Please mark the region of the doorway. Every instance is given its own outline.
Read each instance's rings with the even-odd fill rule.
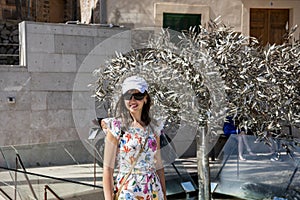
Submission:
[[[49,1],[49,22],[54,23],[60,23],[65,22],[65,15],[64,11],[65,1],[63,0],[53,0]]]
[[[256,9],[252,8],[251,10],[250,8],[250,36],[255,37],[257,38],[261,45],[265,46],[267,44],[274,44],[274,43],[278,45],[282,44],[284,41],[284,36],[289,30],[289,9]]]

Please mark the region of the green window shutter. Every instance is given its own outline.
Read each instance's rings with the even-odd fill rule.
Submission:
[[[187,30],[192,26],[193,28],[194,26],[199,27],[200,24],[201,26],[201,14],[186,14],[168,13],[163,13],[163,28],[168,28],[179,32]],[[198,27],[197,29],[199,29]]]

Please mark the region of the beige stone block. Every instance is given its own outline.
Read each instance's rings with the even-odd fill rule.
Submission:
[[[79,69],[82,63],[85,59],[87,55],[85,54],[76,54],[76,63],[77,71]]]
[[[18,130],[13,129],[7,130],[1,129],[0,132],[0,138],[1,138],[0,142],[0,146],[2,147],[12,145],[18,145],[25,144],[29,141],[27,141],[28,131],[25,131],[25,130],[21,132]],[[1,116],[1,112],[0,114]],[[1,126],[2,128],[2,125]]]
[[[88,91],[90,90],[88,86],[89,84],[94,83],[96,79],[97,78],[93,76],[93,74],[89,72],[90,73],[36,73],[32,73],[31,80],[31,87],[32,91]]]
[[[94,38],[94,42],[95,46],[99,44],[109,38],[110,37],[94,37],[93,40]]]
[[[24,23],[26,26],[26,31],[27,33],[44,34],[63,34],[64,32],[64,25],[52,24],[47,23],[43,23],[33,22],[25,21],[20,23]]]
[[[73,89],[74,80],[75,76],[75,73],[32,73],[31,76],[31,90],[34,91],[72,91]]]
[[[116,55],[115,54],[115,52],[117,52],[125,54],[132,51],[131,42],[131,40],[125,40],[124,42],[124,39],[120,39],[116,38],[117,39],[114,39],[110,41],[113,48],[111,48],[110,52],[108,51],[109,54],[106,55]],[[114,54],[113,53],[114,51]]]
[[[101,28],[97,29],[97,37],[95,38],[109,38],[115,35],[118,35],[119,38],[124,38],[124,39],[128,38],[127,32],[130,31],[128,28]]]
[[[12,91],[3,91],[5,92],[0,91],[0,110],[23,110],[30,110],[31,108],[31,94],[29,91],[25,90],[26,91],[18,91],[20,92]]]
[[[10,71],[6,72],[1,72],[0,75],[0,91],[2,91],[13,92],[11,91],[17,92],[23,90],[29,90],[30,88],[30,80],[31,82],[30,74],[26,72]]]
[[[29,131],[31,121],[30,116],[30,110],[27,111],[0,111],[0,124],[1,130],[11,130],[20,131],[20,134],[23,134]]]
[[[71,106],[72,110],[78,110],[78,109],[82,110],[89,109],[87,110],[95,109],[96,101],[95,103],[95,98],[91,96],[94,94],[92,91],[88,91],[84,92],[83,91],[77,92],[78,91],[73,91],[71,95],[72,95],[72,99],[71,101],[72,105]]]
[[[22,73],[20,72],[25,73],[29,72],[28,71],[27,68],[23,66],[15,65],[13,67],[10,65],[0,65],[0,70],[1,74],[3,72],[17,72]]]
[[[89,91],[92,89],[88,86],[91,84],[94,84],[96,81],[97,79],[98,78],[92,75],[94,74],[90,73],[77,73],[75,78],[74,81],[72,92],[79,91]]]
[[[222,19],[225,24],[229,24],[227,25],[235,28],[233,29],[238,32],[241,32],[242,30],[242,10],[243,6],[241,2],[236,2],[232,1],[232,2],[225,4],[222,7],[221,4],[218,8],[220,9],[215,12],[217,13],[219,12],[224,14],[222,14]],[[222,9],[226,6],[227,9]]]
[[[48,92],[44,92],[40,91],[38,92],[32,91],[31,94],[31,109],[34,111],[42,110],[46,110],[47,108],[47,96]]]
[[[8,110],[8,107],[7,98],[9,94],[5,92],[0,92],[0,111]]]
[[[54,141],[52,139],[53,135],[53,131],[48,128],[40,128],[36,129],[31,129],[31,137],[30,141],[32,144],[41,143],[49,143]]]
[[[63,25],[63,34],[66,35],[82,36],[86,36],[93,37],[97,35],[97,27],[92,26],[90,25],[82,26],[66,24],[67,25]]]
[[[48,127],[48,115],[47,111],[32,111],[30,116],[31,120],[30,128],[34,130],[34,129],[36,130],[40,130],[44,129]]]
[[[102,55],[105,54],[104,50],[101,50],[101,52],[96,52],[99,54],[94,54],[95,51],[92,51],[91,53],[84,57],[84,58],[81,64],[78,68],[78,72],[83,72],[92,73],[94,70],[99,68],[100,67],[104,67],[107,60],[111,59],[112,56]]]
[[[26,50],[27,54],[30,53],[35,52],[54,53],[55,53],[54,39],[54,35],[52,34],[43,34],[27,33],[27,43]]]
[[[61,92],[57,91],[55,92],[48,92],[47,95],[47,109],[50,110],[55,110],[64,109],[71,110],[72,108],[72,92]]]
[[[31,108],[31,92],[26,90],[24,91],[22,90],[15,93],[17,94],[13,95],[11,96],[14,97],[15,97],[15,102],[17,103],[13,104],[7,103],[8,107],[9,105],[10,110],[14,110],[23,111],[21,110],[29,111]]]
[[[140,22],[139,21],[138,17],[139,15],[140,14],[133,12],[129,13],[126,13],[126,16],[125,14],[122,20],[122,22],[128,23],[129,22],[136,23]]]
[[[77,68],[76,65],[76,55],[72,54],[58,54],[32,53],[28,53],[28,71],[31,72],[76,72]]]
[[[76,129],[71,127],[69,128],[54,128],[50,129],[49,134],[51,134],[51,137],[50,142],[70,141],[75,140],[80,140]]]
[[[130,49],[131,45],[131,38],[132,32],[131,30],[127,30],[125,31],[119,32],[115,32],[115,34],[108,35],[104,37],[95,37],[94,40],[94,44],[95,48],[94,49],[93,54],[100,55],[114,55],[115,53],[115,51],[119,51],[123,49],[118,50],[114,45],[119,44],[122,44],[128,46],[129,48],[127,51]],[[99,51],[95,52],[95,49],[100,50],[98,46],[101,45],[106,48],[103,48],[101,49],[105,51]],[[115,44],[112,46],[108,46],[112,43],[114,43]],[[107,54],[107,53],[108,50],[111,53]],[[106,53],[103,54],[102,52],[106,52]]]
[[[74,123],[72,114],[72,110],[64,110],[60,109],[62,110],[48,110],[47,116],[48,118],[48,128],[72,128],[74,127]]]
[[[88,54],[94,47],[94,42],[93,37],[89,36],[83,36],[65,35],[54,35],[53,38],[54,36],[53,46],[54,44],[55,52],[53,53],[70,54]]]
[[[109,56],[112,57],[116,55],[116,52],[125,54],[126,53],[130,52],[132,50],[131,43],[131,39],[125,40],[116,36],[107,39],[95,46],[95,48],[88,54],[99,55],[99,52],[101,52],[101,55]]]
[[[94,123],[93,125],[92,120],[96,118],[96,110],[94,109],[89,110],[87,109],[77,109],[79,110],[74,109],[72,112],[75,125],[75,127],[79,130],[83,129],[85,131],[89,131],[85,129],[87,128],[94,127]],[[85,134],[84,132],[83,134]]]

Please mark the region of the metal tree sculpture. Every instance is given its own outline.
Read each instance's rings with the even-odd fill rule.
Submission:
[[[300,113],[299,109],[300,101],[299,93],[300,53],[300,44],[299,40],[295,41],[291,44],[296,27],[286,36],[286,42],[281,45],[269,45],[263,48],[260,48],[256,39],[244,36],[235,32],[229,27],[218,21],[212,21],[210,25],[211,29],[207,31],[206,37],[201,34],[201,43],[206,42],[208,51],[215,63],[219,66],[222,77],[225,80],[227,99],[231,104],[230,115],[236,115],[241,123],[240,125],[246,128],[251,128],[258,136],[262,136],[264,131],[272,131],[273,135],[281,138],[288,135],[280,131],[285,125],[292,126],[299,125],[300,119]]]
[[[264,131],[272,131],[276,136],[280,136],[284,133],[277,132],[285,125],[295,125],[300,123],[300,75],[300,55],[300,44],[299,40],[290,45],[288,41],[291,40],[294,29],[287,35],[287,42],[282,45],[269,45],[264,48],[260,48],[256,39],[244,36],[233,31],[233,29],[223,24],[219,18],[210,22],[207,29],[200,26],[197,30],[191,27],[188,32],[180,34],[174,44],[169,30],[163,30],[147,42],[145,49],[133,51],[125,55],[117,54],[115,58],[107,61],[106,66],[95,71],[97,78],[95,96],[102,102],[109,102],[111,109],[116,102],[116,97],[120,96],[121,86],[123,79],[132,74],[138,74],[146,79],[150,86],[149,92],[153,97],[155,106],[153,114],[155,118],[161,118],[166,121],[166,125],[170,124],[179,126],[183,120],[196,126],[208,126],[208,135],[218,135],[225,117],[225,110],[230,102],[229,115],[234,115],[239,119],[241,126],[251,129],[257,136],[262,136]],[[202,158],[197,158],[202,162],[205,157],[205,153],[201,152]],[[198,170],[209,171],[204,166]],[[211,197],[203,195],[206,199]]]
[[[100,102],[110,102],[110,108],[109,113],[113,114],[113,108],[116,102],[116,98],[121,95],[120,90],[123,79],[133,74],[138,74],[146,79],[150,86],[149,91],[154,101],[153,112],[154,118],[161,118],[166,122],[166,126],[171,125],[177,127],[183,122],[195,127],[202,127],[207,125],[208,118],[215,119],[210,121],[209,125],[212,135],[217,135],[215,129],[214,122],[220,119],[219,110],[215,116],[214,112],[218,108],[211,105],[219,105],[220,100],[215,93],[209,92],[210,88],[221,88],[222,80],[216,78],[215,73],[218,73],[218,69],[212,62],[208,53],[203,46],[199,46],[191,37],[196,36],[196,32],[189,35],[182,34],[180,43],[176,45],[172,42],[172,37],[168,31],[162,30],[159,35],[155,35],[152,39],[148,41],[147,48],[140,50],[134,50],[126,55],[118,54],[112,59],[107,62],[105,67],[100,68],[95,71],[95,75],[99,77],[96,86],[95,95]],[[206,184],[207,188],[210,186],[209,177],[204,177],[201,182]],[[209,150],[203,150],[201,160],[204,160]],[[208,166],[199,170],[208,172]],[[214,144],[203,146],[211,149]],[[208,142],[214,143],[212,136]],[[213,86],[214,82],[217,85]]]

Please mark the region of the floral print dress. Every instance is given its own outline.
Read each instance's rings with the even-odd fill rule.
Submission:
[[[148,140],[143,151],[141,153],[134,168],[122,188],[120,193],[119,200],[134,200],[136,199],[141,200],[145,199],[146,200],[163,200],[163,193],[159,178],[156,173],[155,162],[155,154],[157,150],[157,141],[156,139],[159,135],[161,131],[159,130],[152,130],[149,126],[145,129],[143,128],[129,127],[127,131],[121,133],[121,122],[114,118],[107,118],[103,120],[105,121],[113,135],[113,136],[119,140],[118,157],[119,168],[117,177],[116,178],[116,190],[118,190],[124,178],[129,171],[140,150],[144,144],[145,140],[148,134]]]

